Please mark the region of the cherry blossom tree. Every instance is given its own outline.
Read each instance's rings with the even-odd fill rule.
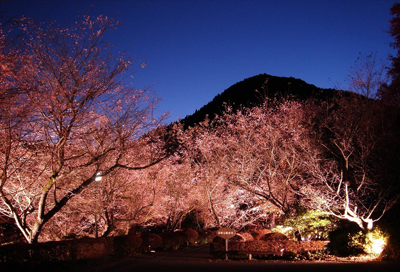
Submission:
[[[302,195],[303,205],[326,212],[338,218],[347,220],[355,223],[363,230],[372,229],[374,224],[389,210],[399,197],[398,172],[394,166],[398,160],[398,133],[392,123],[387,117],[380,101],[371,99],[354,93],[344,93],[332,101],[311,106],[308,116],[312,119],[311,123],[314,128],[316,143],[322,148],[315,160],[309,162],[315,165],[314,171],[310,173],[310,179],[299,188]]]
[[[234,219],[236,210],[234,206],[235,201],[232,188],[227,182],[226,175],[218,162],[219,156],[216,152],[222,143],[222,139],[216,134],[211,127],[208,119],[196,126],[187,130],[184,135],[185,139],[183,141],[185,144],[187,152],[186,157],[188,158],[187,162],[190,166],[193,182],[196,186],[198,202],[199,204],[197,208],[201,213],[204,226],[211,228],[214,227],[231,226]]]
[[[106,177],[117,169],[136,170],[152,166],[168,156],[170,150],[163,141],[163,137],[153,138],[151,142],[141,141],[141,136],[160,125],[161,118],[156,119],[152,117],[153,108],[157,101],[149,92],[128,87],[121,80],[123,74],[128,71],[132,65],[131,60],[123,55],[118,57],[107,55],[108,44],[104,42],[104,34],[118,25],[113,20],[102,16],[93,19],[86,15],[71,28],[62,28],[54,23],[45,28],[32,22],[22,25],[26,35],[24,56],[30,62],[20,62],[18,67],[2,63],[1,86],[2,98],[1,109],[1,136],[6,144],[1,153],[0,213],[13,219],[28,243],[37,242],[44,225],[76,197],[88,190],[98,175]],[[144,144],[154,147],[152,151],[141,155],[139,146]],[[1,59],[11,58],[11,53],[2,51]],[[18,80],[12,80],[13,68],[18,71]],[[22,114],[8,110],[12,108],[24,109]],[[87,195],[89,203],[94,195]],[[16,96],[2,94],[13,92]],[[7,112],[14,115],[8,117]]]
[[[196,174],[197,183],[204,189],[204,197],[217,226],[233,226],[240,228],[249,223],[266,220],[271,213],[283,214],[290,212],[295,204],[323,211],[335,217],[355,222],[362,229],[370,229],[395,202],[399,196],[399,188],[396,177],[398,172],[394,166],[398,160],[396,155],[398,134],[395,124],[391,122],[379,101],[355,93],[345,92],[338,92],[337,97],[328,101],[298,102],[294,101],[268,102],[261,106],[236,112],[228,110],[209,124],[207,120],[194,129],[191,145],[192,167]],[[352,77],[353,88],[360,82],[358,77]],[[362,84],[361,88],[368,88],[368,92],[377,86]],[[375,82],[374,74],[367,82]]]
[[[228,107],[226,112],[221,116],[216,117],[210,124],[207,120],[194,129],[190,148],[192,152],[192,163],[196,173],[197,183],[202,186],[207,204],[217,226],[234,226],[239,229],[249,224],[265,222],[274,214],[285,214],[299,201],[297,197],[298,184],[307,177],[307,168],[313,166],[303,161],[313,153],[307,137],[307,128],[302,125],[304,117],[301,103],[288,101],[272,103],[267,101],[261,106],[234,112]]]

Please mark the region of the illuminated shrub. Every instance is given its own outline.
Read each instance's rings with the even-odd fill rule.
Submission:
[[[373,255],[377,257],[382,253],[386,246],[388,239],[387,235],[381,230],[378,228],[373,229],[375,230],[370,231],[366,234],[364,234],[360,232],[360,234],[363,238],[364,244],[363,242],[362,247],[365,253]]]
[[[384,250],[387,243],[388,238],[386,234],[378,228],[375,228],[374,230],[364,233],[360,231],[353,235],[349,234],[349,245],[353,250],[354,253],[365,253],[375,256],[373,257],[378,257]]]
[[[232,257],[240,257],[240,252],[251,252],[255,256],[266,258],[276,258],[281,257],[290,259],[294,258],[298,258],[301,256],[310,256],[310,254],[322,253],[326,252],[326,241],[310,241],[306,242],[287,240],[262,240],[246,242],[229,241],[229,250],[231,253]],[[211,245],[210,250],[211,254],[222,257],[224,255],[225,247],[225,242],[221,238],[215,239]]]
[[[298,240],[328,240],[329,232],[333,230],[336,226],[336,220],[334,220],[325,213],[320,211],[314,210],[306,210],[300,207],[294,216],[285,218],[280,225],[278,225],[272,230],[275,232],[279,232],[286,235],[290,238],[294,238]]]

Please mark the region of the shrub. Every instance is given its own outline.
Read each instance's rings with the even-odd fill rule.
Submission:
[[[345,256],[356,255],[360,254],[364,252],[362,245],[364,242],[362,235],[360,235],[360,229],[356,224],[345,221],[341,221],[339,228],[329,233],[329,243],[328,247],[331,254],[339,256]]]
[[[165,232],[157,234],[162,238],[162,247],[161,245],[162,250],[167,250],[165,251],[172,250],[176,250],[185,245],[185,240],[184,236],[178,233]]]
[[[106,257],[111,254],[112,248],[110,245],[110,239],[102,237],[103,238],[95,238],[97,239],[90,238],[86,238],[82,239],[72,240],[73,242],[72,254],[74,255],[73,259],[75,260],[96,259],[100,259]]]
[[[162,239],[159,235],[152,233],[145,232],[147,233],[141,233],[142,242],[143,240],[141,247],[141,252],[148,252],[150,251],[158,248],[161,247],[162,243]]]
[[[400,260],[400,231],[399,233],[400,217],[398,216],[400,213],[400,201],[387,213],[385,215],[379,222],[379,226],[388,236],[386,248],[384,250],[381,255],[382,259],[389,260]]]
[[[131,256],[138,252],[139,252],[140,249],[143,241],[141,237],[137,235],[130,234],[130,235],[119,236],[113,237],[113,255],[120,256]]]
[[[382,253],[384,249],[387,244],[388,239],[388,235],[378,228],[378,227],[374,229],[374,230],[367,233],[366,236],[364,248],[364,251],[369,254],[374,254],[372,255],[378,256]]]
[[[300,241],[282,240],[262,240],[247,242],[237,242],[229,240],[229,251],[244,251],[261,252],[252,255],[262,257],[273,257],[282,256],[285,258],[312,259],[319,258],[326,253],[326,241],[308,241],[304,242]],[[213,254],[220,257],[224,255],[225,248],[225,244],[224,240],[220,238],[216,238],[210,247],[212,255]]]
[[[182,236],[184,240],[187,244],[191,244],[192,245],[197,244],[197,239],[198,241],[199,234],[196,230],[192,229],[188,228],[190,229],[187,229],[177,230],[175,233]]]
[[[254,238],[254,240],[260,240],[261,237],[272,232],[271,231],[270,229],[261,229],[259,230],[253,230],[252,233],[251,233]]]
[[[285,218],[280,225],[278,225],[272,230],[275,232],[279,232],[285,234],[286,236],[295,238],[298,240],[328,240],[329,232],[335,229],[337,220],[329,216],[325,213],[320,211],[314,210],[306,210],[302,207],[298,207],[296,212],[294,216]]]
[[[216,232],[215,231],[207,230],[199,230],[198,233],[197,244],[206,244],[211,243],[216,236]]]
[[[24,262],[45,263],[53,261],[67,261],[74,260],[97,259],[102,259],[107,257],[112,254],[113,248],[113,239],[104,237],[95,239],[89,238],[51,242],[32,244],[16,244],[0,247],[0,255],[1,257],[0,262]]]
[[[357,249],[357,252],[370,254],[376,257],[380,256],[384,249],[388,241],[388,237],[386,233],[385,233],[377,227],[373,230],[366,233],[364,233],[361,231],[351,236],[349,244],[350,246]]]
[[[288,240],[288,237],[285,235],[281,233],[277,232],[274,232],[266,234],[259,239],[265,241],[272,240]]]

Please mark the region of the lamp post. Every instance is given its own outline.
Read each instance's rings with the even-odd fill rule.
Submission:
[[[97,212],[95,209],[95,215],[94,213],[95,217],[95,238],[98,238],[98,227],[97,216]],[[98,172],[96,175],[95,180],[96,182],[100,182],[102,179],[101,172]],[[98,183],[96,183],[96,187],[98,188]]]
[[[101,172],[99,172],[96,174],[95,181],[97,181],[98,182],[102,180]]]

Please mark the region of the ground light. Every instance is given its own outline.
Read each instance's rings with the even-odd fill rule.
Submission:
[[[377,227],[376,229],[367,233],[366,238],[364,249],[366,253],[371,254],[377,257],[378,256],[382,253],[385,248],[388,239],[387,235],[379,229]]]

